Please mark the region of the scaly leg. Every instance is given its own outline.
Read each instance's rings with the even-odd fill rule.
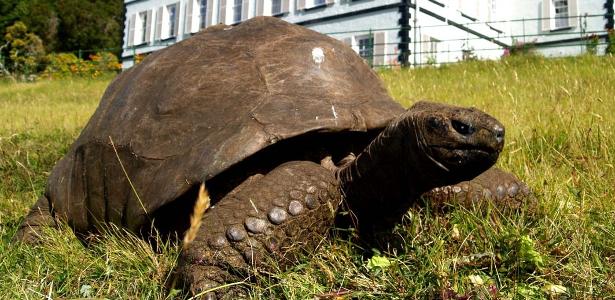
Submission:
[[[519,209],[525,207],[533,210],[535,203],[535,198],[532,192],[528,186],[514,175],[494,167],[493,167],[471,180],[460,182],[456,184],[437,188],[423,194],[422,198],[433,207],[440,209],[444,209],[447,204],[460,204],[465,207],[470,207],[474,205],[479,205],[485,201],[492,201],[497,207],[507,209]]]
[[[276,261],[278,266],[282,267],[294,264],[297,256],[314,251],[333,223],[337,207],[341,200],[341,195],[333,173],[321,166],[311,162],[298,161],[283,164],[264,176],[243,184],[240,189],[226,196],[213,207],[208,210],[203,219],[196,238],[181,255],[178,270],[180,276],[192,294],[197,294],[222,285],[243,280],[260,271],[273,271],[272,262]],[[234,299],[241,296],[237,289],[221,289],[203,295],[206,299],[229,298]]]

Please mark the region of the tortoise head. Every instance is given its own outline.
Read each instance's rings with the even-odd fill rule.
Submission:
[[[339,172],[340,183],[346,198],[346,204],[356,217],[362,232],[376,232],[389,229],[398,222],[420,195],[436,187],[453,184],[461,181],[470,180],[491,167],[496,161],[503,147],[504,139],[504,128],[502,124],[489,115],[474,108],[465,108],[429,102],[418,102],[388,125],[352,162],[344,165]]]
[[[405,120],[410,126],[410,143],[414,143],[419,149],[419,153],[424,156],[438,169],[454,178],[471,176],[470,178],[477,175],[491,166],[495,163],[503,147],[505,131],[503,125],[493,117],[475,108],[466,108],[430,102],[418,102],[409,109],[401,120]]]

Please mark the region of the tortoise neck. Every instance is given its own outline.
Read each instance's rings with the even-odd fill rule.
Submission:
[[[355,218],[352,223],[357,223],[359,231],[366,233],[387,230],[393,227],[401,218],[420,195],[436,186],[429,174],[430,167],[426,165],[424,154],[411,137],[415,136],[415,128],[403,129],[393,124],[386,128],[357,156],[355,160],[338,170],[338,179],[348,207]]]

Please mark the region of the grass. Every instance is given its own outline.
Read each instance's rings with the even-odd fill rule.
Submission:
[[[401,247],[366,253],[350,241],[340,238],[327,240],[321,249],[292,269],[261,278],[261,284],[251,286],[253,298],[334,299],[336,291],[343,299],[462,298],[466,296],[482,299],[590,299],[615,298],[615,115],[615,85],[611,82],[615,69],[615,58],[589,56],[563,59],[514,58],[501,62],[472,62],[438,68],[381,71],[381,76],[394,98],[407,106],[422,98],[478,107],[497,117],[507,128],[507,143],[497,165],[516,174],[535,190],[540,205],[536,212],[506,212],[492,206],[485,208],[454,208],[447,216],[430,212],[429,207],[410,211],[395,232]],[[50,232],[41,246],[12,245],[10,240],[22,218],[44,188],[45,179],[55,162],[61,157],[95,108],[108,80],[73,79],[25,84],[0,83],[0,274],[0,298],[70,298],[85,297],[171,299],[185,297],[176,291],[165,289],[179,251],[177,246],[165,244],[156,253],[145,243],[119,230],[113,230],[86,249],[76,240],[68,228]]]

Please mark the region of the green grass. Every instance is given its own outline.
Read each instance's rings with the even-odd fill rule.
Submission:
[[[540,205],[536,212],[506,212],[492,206],[480,209],[455,208],[447,216],[433,213],[427,208],[411,210],[394,233],[402,246],[368,255],[350,241],[339,238],[326,241],[321,249],[290,270],[261,278],[261,284],[251,286],[254,298],[312,299],[343,288],[349,291],[344,298],[379,299],[426,298],[467,295],[483,299],[615,298],[615,115],[615,58],[587,57],[551,60],[536,58],[515,58],[501,62],[472,62],[438,68],[381,71],[381,76],[393,96],[406,106],[422,98],[481,108],[496,117],[507,127],[507,143],[497,165],[516,174],[535,190]],[[170,299],[183,296],[166,289],[178,252],[177,246],[165,245],[156,253],[146,244],[118,230],[102,236],[87,249],[66,229],[50,232],[41,246],[12,245],[10,240],[22,218],[44,188],[46,177],[56,161],[61,157],[95,108],[108,80],[79,80],[75,79],[24,84],[0,83],[0,274],[0,298],[90,297]]]

